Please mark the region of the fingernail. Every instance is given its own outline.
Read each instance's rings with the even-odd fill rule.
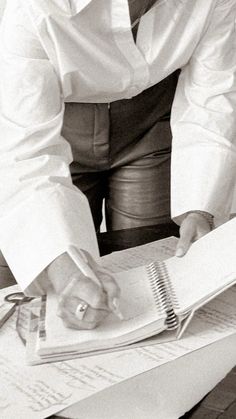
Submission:
[[[112,310],[115,315],[116,313],[116,315],[120,320],[124,320],[124,317],[120,310],[119,305],[119,299],[115,297],[115,298],[112,299],[112,304],[113,308]]]
[[[180,257],[184,256],[184,249],[180,247],[181,248],[177,248],[175,255],[175,256]]]
[[[115,309],[119,309],[119,301],[117,297],[116,297],[112,299],[112,305],[113,305]]]

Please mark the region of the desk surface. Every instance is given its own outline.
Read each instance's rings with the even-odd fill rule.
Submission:
[[[218,418],[223,419],[236,419],[236,366],[202,401],[189,412],[182,417],[182,419],[214,419]],[[174,224],[167,224],[169,225],[149,226],[127,230],[123,230],[99,234],[98,238],[101,255],[139,245],[173,235],[178,236],[178,227]],[[1,284],[1,288],[8,285],[12,285],[14,281],[10,276],[6,284]],[[57,416],[53,416],[51,418],[57,418]]]

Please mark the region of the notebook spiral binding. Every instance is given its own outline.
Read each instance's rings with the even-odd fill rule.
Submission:
[[[165,264],[162,260],[158,262],[154,262],[148,265],[147,269],[150,283],[156,305],[159,307],[161,306],[162,311],[165,311],[167,317],[166,321],[167,329],[170,330],[176,329],[179,325],[178,317],[175,313],[175,309],[179,308],[179,304],[170,280]]]

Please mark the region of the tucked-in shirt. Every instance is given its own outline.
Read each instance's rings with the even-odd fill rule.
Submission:
[[[65,102],[95,102],[104,103],[132,97],[162,80],[177,69],[181,70],[172,110],[173,149],[172,154],[172,216],[177,217],[191,210],[204,210],[218,217],[226,217],[230,211],[235,174],[236,106],[236,36],[235,32],[236,0],[158,0],[148,12],[141,18],[135,43],[132,34],[128,0],[9,0],[1,26],[0,41],[0,247],[11,269],[22,288],[29,292],[36,292],[35,285],[50,262],[73,246],[90,250],[94,256],[98,255],[97,243],[87,199],[72,183],[69,168],[72,158],[70,146],[61,134]]]

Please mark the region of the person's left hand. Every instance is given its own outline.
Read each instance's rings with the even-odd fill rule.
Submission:
[[[208,218],[201,213],[196,211],[195,213],[194,211],[187,214],[183,220],[180,226],[180,239],[179,239],[176,251],[176,256],[180,257],[184,256],[190,247],[192,243],[211,231],[212,230],[212,226]]]

